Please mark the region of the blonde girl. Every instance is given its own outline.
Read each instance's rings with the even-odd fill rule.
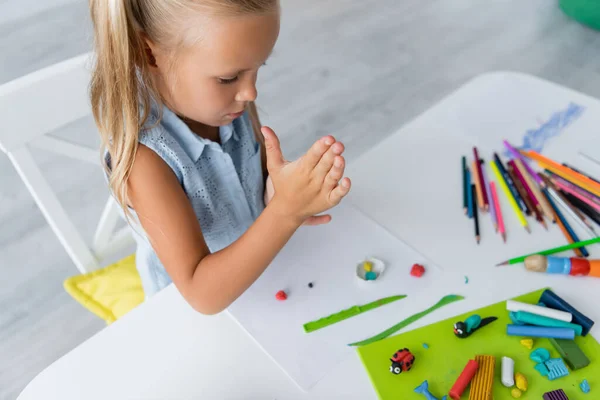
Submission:
[[[278,0],[89,0],[94,27],[96,59],[91,84],[91,99],[94,116],[106,151],[105,166],[111,191],[132,223],[137,243],[136,262],[147,297],[152,295],[172,282],[193,308],[202,313],[213,314],[225,309],[257,279],[298,228],[304,224],[329,223],[330,216],[320,214],[338,204],[350,189],[350,180],[344,177],[344,145],[329,135],[319,140],[298,160],[291,162],[284,160],[277,135],[269,128],[260,126],[254,102],[257,96],[256,83],[258,71],[270,55],[279,34],[280,13]]]

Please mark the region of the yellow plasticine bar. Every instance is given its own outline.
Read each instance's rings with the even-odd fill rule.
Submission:
[[[495,366],[495,357],[487,355],[477,355],[474,360],[479,364],[479,368],[471,383],[471,387],[469,396],[469,400],[491,400],[492,396],[492,390]]]

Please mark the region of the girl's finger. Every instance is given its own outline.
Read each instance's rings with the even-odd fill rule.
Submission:
[[[329,196],[329,200],[331,204],[336,205],[340,203],[343,198],[347,195],[351,187],[351,183],[350,179],[346,177],[342,179],[342,180],[338,186],[330,192]]]
[[[308,170],[312,170],[319,162],[323,156],[335,142],[335,138],[331,136],[325,136],[314,143],[312,147],[308,151],[302,158],[302,162]]]
[[[330,148],[323,156],[318,163],[314,168],[313,176],[317,182],[322,183],[333,166],[335,160],[337,156],[342,154],[344,150],[344,145],[340,142],[335,142]]]
[[[341,156],[336,156],[334,160],[333,165],[330,170],[325,179],[325,190],[330,191],[338,185],[340,180],[343,176],[345,168],[345,159]]]

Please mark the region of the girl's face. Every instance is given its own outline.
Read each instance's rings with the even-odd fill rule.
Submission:
[[[156,60],[157,72],[157,85],[166,103],[173,111],[182,116],[205,125],[215,127],[229,124],[243,113],[247,104],[257,98],[256,81],[259,68],[264,65],[276,42],[279,32],[279,10],[263,15],[250,15],[231,17],[217,17],[201,20],[202,31],[201,39],[194,45],[181,51],[174,60],[154,46],[149,44]]]

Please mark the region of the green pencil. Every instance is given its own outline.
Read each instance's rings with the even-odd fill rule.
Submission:
[[[519,257],[508,260],[496,265],[499,266],[510,265],[523,262],[526,258],[532,255],[549,255],[558,253],[574,249],[579,248],[600,242],[600,237],[596,237],[596,238],[584,241],[581,241],[559,247],[554,248],[542,251],[529,254]]]

